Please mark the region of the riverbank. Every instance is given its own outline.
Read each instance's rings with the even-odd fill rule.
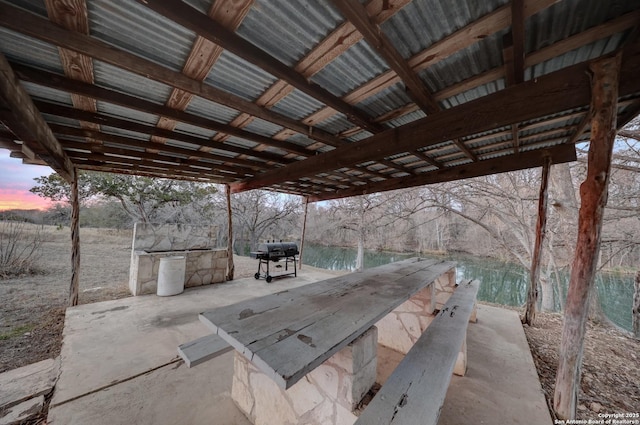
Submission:
[[[70,246],[68,229],[61,230],[47,229],[39,265],[42,274],[16,277],[0,281],[0,372],[59,355],[64,323],[64,314],[70,278]],[[580,414],[582,418],[595,418],[597,409],[604,413],[633,413],[630,407],[640,406],[640,370],[639,363],[640,343],[615,330],[590,324],[586,339]],[[82,242],[82,255],[80,285],[80,303],[84,304],[129,296],[128,278],[131,244],[130,232],[83,228],[81,232]],[[548,397],[552,397],[562,323],[560,314],[540,313],[536,327],[525,329],[543,388]],[[254,276],[257,262],[249,258],[235,256],[236,278]]]

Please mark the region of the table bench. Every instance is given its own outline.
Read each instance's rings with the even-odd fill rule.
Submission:
[[[357,420],[355,425],[436,425],[438,421],[460,348],[465,340],[467,325],[470,321],[479,285],[479,281],[464,281],[458,287],[455,292],[438,315],[397,367]]]
[[[201,321],[236,350],[232,391],[233,399],[246,416],[255,423],[274,423],[353,424],[356,419],[352,411],[376,381],[377,343],[407,353],[429,325],[438,309],[445,311],[445,303],[455,289],[455,262],[414,258],[360,272],[338,277],[223,307],[200,314]]]

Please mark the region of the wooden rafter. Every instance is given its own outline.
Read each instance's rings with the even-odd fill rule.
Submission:
[[[148,113],[172,118],[178,121],[215,131],[221,131],[247,140],[269,145],[277,148],[298,149],[297,145],[276,140],[262,136],[199,116],[160,105],[138,98],[100,87],[68,79],[59,75],[33,69],[17,64],[12,64],[20,79],[49,87],[56,88],[93,97],[107,102]],[[254,156],[260,158],[269,155],[266,159],[277,162],[281,157],[248,149],[237,148],[226,144],[220,143],[219,149]]]
[[[188,77],[181,73],[170,69],[153,62],[112,46],[86,35],[66,30],[34,14],[13,6],[0,2],[0,24],[10,29],[79,53],[84,54],[129,71],[193,94],[203,98],[249,114],[290,129],[327,144],[337,146],[341,144],[340,139],[326,132],[319,129],[310,132],[308,127],[302,123],[214,87]]]
[[[372,121],[366,114],[335,96],[325,89],[308,81],[305,77],[236,34],[180,0],[139,0],[139,2],[165,17],[193,31],[200,36],[218,45],[275,76],[325,104],[345,114],[349,120],[373,132],[378,132],[384,129]]]
[[[69,182],[73,181],[75,175],[73,165],[60,144],[36,107],[28,94],[20,84],[9,63],[4,55],[0,53],[0,106],[2,121],[30,150],[34,152],[65,179]]]
[[[590,99],[589,79],[586,70],[588,63],[582,63],[541,77],[533,81],[529,81],[441,112],[410,124],[375,135],[358,143],[353,143],[326,153],[286,166],[274,172],[267,172],[247,181],[233,185],[233,191],[240,191],[263,187],[283,181],[293,181],[303,176],[367,161],[436,144],[445,141],[474,134],[542,116],[553,114],[587,105]],[[625,51],[622,73],[626,78],[621,78],[622,84],[620,88],[621,96],[640,91],[640,80],[633,77],[635,70],[640,64],[640,48],[635,44]]]
[[[485,37],[509,26],[511,21],[509,17],[510,7],[507,5],[461,29],[412,57],[409,61],[415,71],[421,70],[470,45],[471,42]],[[524,68],[538,64],[575,49],[579,47],[624,31],[635,26],[640,19],[640,11],[634,11],[555,43],[525,56]],[[499,67],[477,75],[453,85],[433,94],[435,101],[441,101],[505,77],[505,67]],[[371,80],[344,97],[347,102],[358,103],[398,82],[399,78],[392,72],[388,72]],[[551,5],[555,0],[546,1],[525,1],[525,18],[530,16]],[[394,118],[414,111],[409,107],[405,106],[387,114]],[[335,113],[329,109],[317,111],[314,115],[327,119]]]
[[[182,73],[198,81],[204,81],[221,54],[223,49],[206,39],[198,36],[195,41],[190,53],[184,64]],[[254,0],[231,1],[215,1],[209,9],[209,16],[227,29],[234,31],[241,23],[253,4]],[[173,109],[184,111],[193,98],[192,94],[174,87],[165,105]],[[156,126],[164,129],[173,130],[177,124],[176,120],[161,116]],[[151,139],[157,142],[164,143],[164,138],[155,136]]]
[[[386,62],[404,83],[408,90],[408,94],[415,102],[419,106],[427,113],[434,113],[440,110],[440,108],[416,73],[410,68],[407,62],[401,55],[378,26],[373,23],[369,17],[364,7],[356,0],[333,0],[334,4],[341,12],[356,28],[363,36],[366,41],[384,58]]]
[[[68,30],[77,32],[88,35],[89,33],[89,24],[87,6],[85,0],[68,0],[64,2],[52,0],[45,0],[46,9],[50,20]],[[91,57],[63,48],[58,48],[60,58],[64,72],[68,78],[81,81],[92,84],[94,83],[93,63]],[[97,112],[97,107],[95,99],[77,94],[71,94],[71,99],[74,107],[83,110],[93,112]],[[84,128],[99,130],[100,126],[93,123],[81,121],[80,125]]]
[[[541,166],[547,157],[551,157],[554,163],[561,163],[575,161],[575,151],[573,146],[565,145],[559,145],[552,148],[523,152],[515,156],[513,160],[507,161],[502,157],[452,167],[412,176],[390,179],[362,186],[358,186],[337,192],[320,195],[310,196],[309,201],[313,202],[331,199],[374,193],[402,188],[414,187],[429,184],[464,179]]]

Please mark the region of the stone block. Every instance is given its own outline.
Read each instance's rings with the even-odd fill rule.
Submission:
[[[322,390],[325,394],[335,400],[338,396],[339,380],[339,372],[335,367],[331,366],[329,362],[325,362],[306,375],[312,383]]]
[[[213,262],[213,252],[209,251],[210,252],[200,252],[196,254],[194,252],[192,255],[196,256],[197,263],[196,265],[196,269],[200,270],[204,269],[208,269],[212,268]]]
[[[218,249],[213,251],[214,253],[214,258],[226,258],[228,257],[226,249]]]
[[[375,383],[376,379],[377,363],[377,357],[375,357],[353,375],[346,374],[341,377],[339,392],[339,403],[350,410],[354,410],[358,405],[364,396],[365,396]]]
[[[159,265],[154,264],[153,260],[152,260],[151,256],[147,255],[140,255],[138,258],[138,278],[144,281],[152,279],[154,276],[154,266],[156,267],[156,271],[155,276],[157,276],[157,268]]]
[[[378,343],[399,352],[406,354],[410,350],[413,345],[414,341],[412,341],[409,333],[404,328],[403,324],[395,312],[392,312],[379,321],[375,325],[378,330]]]
[[[226,270],[216,270],[213,274],[212,280],[211,283],[221,283],[225,281],[225,276]]]
[[[270,378],[261,373],[251,373],[249,377],[250,386],[254,398],[253,421],[255,425],[271,425],[275,424],[288,425],[297,425],[298,418],[293,408],[289,403],[280,389]]]
[[[217,270],[221,269],[226,270],[228,262],[227,258],[216,258],[214,262],[213,263],[213,268]]]
[[[291,400],[295,411],[297,415],[302,416],[306,413],[313,410],[325,400],[325,398],[320,392],[317,386],[312,384],[306,376],[287,390],[287,394]]]

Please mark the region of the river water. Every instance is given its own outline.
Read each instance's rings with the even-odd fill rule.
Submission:
[[[477,279],[481,281],[478,300],[511,306],[520,306],[525,303],[528,278],[528,271],[517,264],[502,262],[490,259],[458,254],[440,258],[458,261],[457,270],[458,279]],[[602,307],[608,318],[623,329],[632,331],[632,318],[631,313],[634,287],[633,276],[629,274],[607,273],[597,273],[596,282]],[[356,250],[352,248],[329,247],[305,243],[302,262],[316,267],[334,270],[351,270],[355,269]],[[364,260],[364,267],[369,268],[412,257],[418,254],[404,254],[376,251],[365,251]],[[563,295],[566,296],[569,274],[565,271],[559,273]],[[560,303],[556,302],[556,310],[560,310]]]

